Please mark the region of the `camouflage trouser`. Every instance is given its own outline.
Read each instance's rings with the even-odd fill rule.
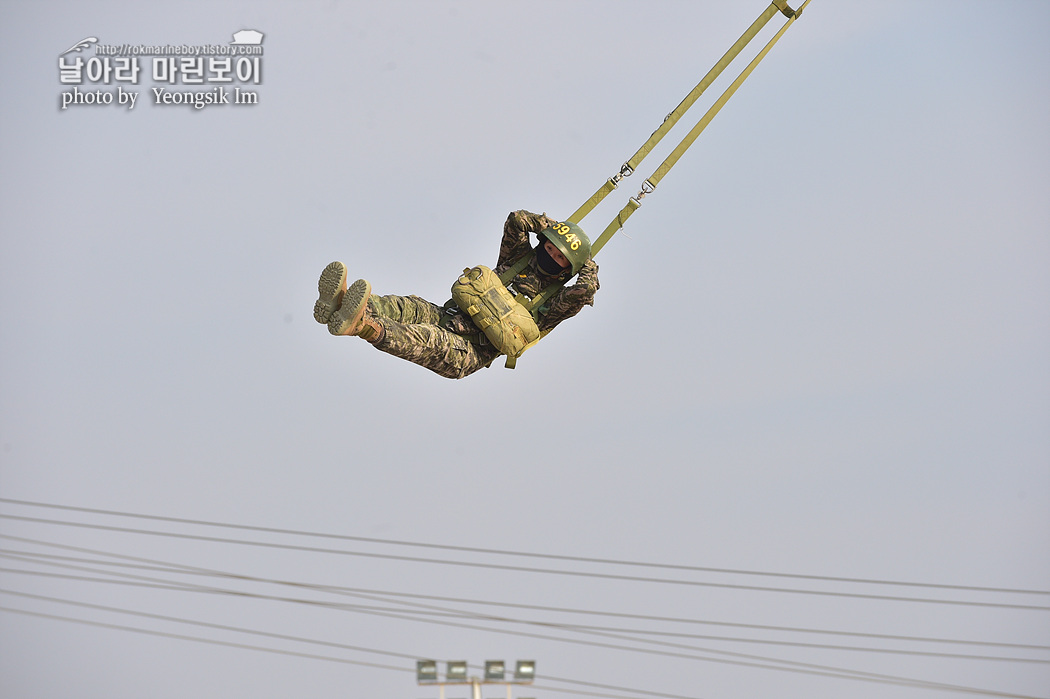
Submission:
[[[374,345],[377,349],[417,364],[448,378],[462,378],[490,364],[500,353],[489,345],[476,343],[439,325],[444,309],[417,296],[373,295],[368,302],[370,310],[379,318],[384,330],[383,337]]]

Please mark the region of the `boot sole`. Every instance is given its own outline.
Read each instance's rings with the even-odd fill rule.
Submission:
[[[318,323],[326,324],[330,321],[333,314],[340,308],[347,286],[347,270],[344,264],[337,261],[330,264],[323,270],[318,282],[319,299],[315,302],[314,311],[314,318]]]
[[[344,294],[341,306],[328,323],[329,332],[334,335],[353,335],[360,329],[361,323],[367,308],[367,302],[371,292],[371,286],[367,280],[359,279],[349,286]]]

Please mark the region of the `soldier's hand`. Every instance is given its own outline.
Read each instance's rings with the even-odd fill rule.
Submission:
[[[512,216],[518,228],[524,231],[531,231],[534,229],[535,221],[535,215],[523,210],[512,213]]]

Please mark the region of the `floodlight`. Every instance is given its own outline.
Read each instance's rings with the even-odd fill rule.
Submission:
[[[466,661],[448,661],[447,666],[446,677],[448,681],[466,681],[468,669]]]
[[[519,660],[516,665],[515,674],[515,680],[521,682],[532,682],[535,678],[535,661],[525,661]]]
[[[417,662],[417,682],[436,682],[438,679],[438,670],[436,661],[430,660],[421,660]]]
[[[501,660],[490,660],[485,662],[485,680],[490,681],[503,681],[505,676],[505,663]]]

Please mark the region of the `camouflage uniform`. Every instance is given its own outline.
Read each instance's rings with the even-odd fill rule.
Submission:
[[[416,296],[373,296],[368,301],[370,311],[379,319],[384,331],[382,337],[374,344],[377,349],[420,365],[448,378],[462,378],[490,365],[501,353],[493,347],[465,313],[454,306],[449,310]],[[598,266],[590,259],[580,269],[575,283],[559,290],[540,311],[538,327],[545,334],[564,320],[575,315],[586,305],[593,305],[593,298],[599,287],[597,274]],[[543,216],[524,211],[510,213],[506,222],[495,272],[501,274],[534,249],[528,236],[547,227],[550,220]],[[531,298],[551,284],[571,278],[570,270],[554,276],[542,273],[535,258],[509,284],[515,293],[522,293]]]

